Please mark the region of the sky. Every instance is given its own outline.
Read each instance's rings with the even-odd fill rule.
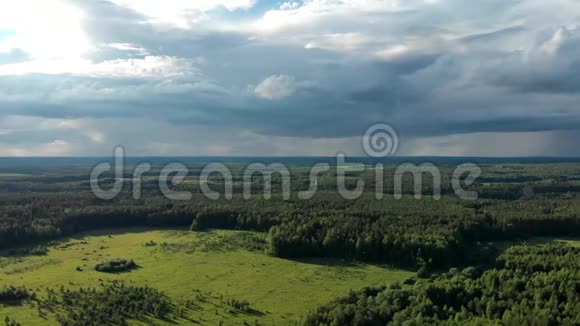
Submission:
[[[108,156],[118,144],[131,156],[328,156],[341,152],[353,156],[362,155],[361,137],[369,126],[380,122],[390,125],[400,137],[396,155],[479,156],[580,156],[580,0],[307,0],[301,1],[231,0],[1,0],[0,5],[0,156]]]

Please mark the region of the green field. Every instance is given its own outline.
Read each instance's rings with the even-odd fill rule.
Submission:
[[[182,317],[172,316],[171,320],[155,323],[190,325],[194,324],[209,325],[240,325],[245,322],[254,325],[291,325],[310,309],[329,301],[354,289],[369,285],[401,282],[415,273],[360,263],[352,263],[330,259],[291,261],[268,256],[258,250],[236,249],[245,246],[239,235],[256,235],[248,232],[226,231],[215,231],[196,233],[187,231],[131,229],[103,232],[92,232],[51,244],[47,256],[0,257],[0,285],[23,285],[36,291],[41,297],[46,289],[64,286],[68,288],[93,287],[110,280],[121,280],[129,284],[150,286],[165,292],[178,304],[187,300],[195,300],[196,307],[185,311]],[[57,325],[53,313],[48,313],[46,319],[41,318],[33,304],[28,301],[20,306],[0,306],[1,321],[8,315],[25,325]],[[98,273],[92,267],[100,261],[117,257],[133,259],[140,267],[130,272],[117,274]],[[252,310],[248,313],[233,312],[225,302],[233,298],[248,301]]]

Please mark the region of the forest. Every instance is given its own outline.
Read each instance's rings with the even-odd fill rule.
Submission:
[[[469,267],[464,269],[452,268],[447,272],[409,288],[404,288],[397,284],[393,284],[388,287],[368,287],[351,293],[317,309],[306,317],[303,325],[438,325],[442,324],[457,325],[471,324],[532,325],[577,325],[580,321],[580,248],[560,244],[535,247],[529,246],[515,246],[508,249],[497,258],[493,267],[485,270]]]
[[[557,198],[547,198],[511,201],[501,200],[482,200],[465,202],[448,196],[438,201],[430,199],[418,200],[410,197],[399,200],[387,199],[378,202],[371,193],[353,201],[346,201],[333,192],[325,192],[308,201],[296,199],[287,201],[279,199],[264,200],[260,198],[245,200],[238,195],[231,200],[211,201],[199,193],[192,201],[174,202],[160,196],[152,196],[136,201],[127,196],[108,202],[100,201],[88,193],[8,194],[0,197],[2,212],[0,228],[0,248],[61,237],[92,229],[134,226],[169,227],[189,227],[193,230],[217,229],[236,229],[268,232],[268,251],[273,255],[286,258],[328,256],[385,262],[399,265],[416,266],[420,260],[437,267],[468,263],[473,250],[486,253],[479,243],[486,241],[537,236],[574,235],[580,232],[580,202]]]
[[[395,167],[386,167],[384,197],[378,201],[370,190],[355,200],[345,200],[335,191],[336,168],[320,178],[320,190],[312,199],[302,200],[294,194],[287,201],[280,196],[281,179],[273,177],[274,198],[266,199],[261,195],[265,181],[259,177],[253,179],[252,189],[255,197],[243,199],[241,184],[234,184],[234,198],[208,199],[199,190],[199,167],[192,166],[186,183],[174,186],[175,190],[187,189],[193,193],[192,200],[178,201],[165,198],[154,186],[155,169],[144,180],[142,198],[133,199],[131,184],[126,184],[123,192],[113,200],[98,199],[87,187],[86,167],[50,167],[45,170],[28,168],[20,175],[0,178],[0,249],[7,256],[46,255],[45,244],[88,231],[136,227],[188,229],[192,232],[203,232],[216,229],[251,231],[264,235],[259,237],[247,236],[234,241],[239,248],[263,252],[267,255],[291,260],[325,258],[385,265],[412,270],[417,276],[401,284],[369,285],[305,313],[301,323],[308,325],[461,324],[468,322],[475,324],[498,323],[504,324],[573,325],[579,323],[580,289],[578,248],[562,244],[534,246],[516,245],[506,249],[496,244],[505,242],[520,243],[542,237],[575,238],[580,234],[580,166],[573,163],[484,164],[482,178],[469,187],[480,195],[477,200],[464,200],[452,195],[449,184],[451,167],[443,167],[443,196],[439,201],[426,195],[432,192],[429,181],[423,185],[424,197],[419,200],[410,195],[413,189],[412,180],[405,178],[403,199],[394,199],[389,182]],[[155,289],[131,287],[113,283],[100,289],[88,288],[52,290],[45,299],[36,299],[40,311],[60,311],[58,319],[62,325],[91,325],[88,320],[122,325],[128,319],[142,319],[146,316],[162,317],[174,309],[169,299]],[[111,273],[130,271],[138,267],[131,257],[116,258],[95,264],[96,271]],[[0,283],[0,315],[3,301],[30,300],[34,292]],[[308,188],[309,182],[306,166],[291,165],[294,191]],[[366,171],[349,177],[351,187],[359,177],[372,188],[375,175]],[[218,191],[224,187],[222,178],[216,177],[209,180],[209,186]],[[148,242],[145,246],[167,250],[180,246]],[[239,181],[243,165],[231,164],[235,180]],[[135,304],[119,310],[107,310],[106,306],[124,307],[129,297]],[[242,311],[247,304],[240,299],[234,305]],[[5,319],[8,326],[17,322]]]

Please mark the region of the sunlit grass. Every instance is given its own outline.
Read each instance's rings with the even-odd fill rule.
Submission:
[[[253,324],[257,319],[261,325],[286,325],[298,320],[306,311],[346,293],[350,289],[355,289],[368,285],[400,282],[411,276],[412,272],[384,268],[377,266],[327,259],[295,261],[271,257],[259,252],[242,249],[236,250],[223,242],[234,239],[236,231],[216,231],[197,233],[187,231],[128,229],[85,234],[50,246],[48,255],[14,259],[4,258],[4,264],[0,264],[0,285],[22,285],[34,289],[44,289],[48,287],[93,287],[106,280],[122,280],[131,284],[148,285],[164,291],[176,302],[201,296],[203,300],[198,303],[200,308],[187,310],[183,318],[174,318],[173,323],[188,325],[197,322],[203,325],[217,325],[221,320],[226,325],[239,325],[246,321]],[[50,313],[47,320],[40,318],[36,309],[26,304],[22,306],[0,306],[0,317],[8,315],[27,325],[51,325],[56,323]],[[112,274],[95,272],[93,266],[100,261],[118,257],[136,260],[139,268],[128,273]],[[224,301],[229,298],[248,300],[253,310],[252,314],[229,313]]]

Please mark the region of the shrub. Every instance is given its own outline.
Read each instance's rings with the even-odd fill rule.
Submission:
[[[4,320],[6,326],[21,326],[21,324],[15,320],[10,318],[8,315]]]
[[[404,280],[403,284],[408,285],[412,285],[416,284],[417,280],[415,277],[410,277],[412,278],[406,278],[408,279]]]
[[[129,271],[134,269],[138,267],[136,263],[132,260],[118,258],[113,260],[106,261],[95,265],[95,270],[100,272],[111,273],[115,273]]]
[[[250,305],[248,301],[244,300],[234,299],[232,299],[227,301],[227,304],[232,307],[240,311],[244,312],[248,312],[250,309]]]
[[[144,242],[144,246],[149,247],[155,246],[158,244],[155,241],[151,240],[149,241],[145,243]]]
[[[81,288],[74,290],[62,288],[58,290],[49,291],[46,299],[41,304],[51,310],[58,309],[57,320],[61,325],[74,326],[90,326],[113,325],[124,326],[133,325],[128,321],[143,321],[139,324],[158,324],[152,322],[149,318],[164,319],[171,313],[174,305],[164,293],[152,288],[131,286],[118,282],[114,282],[103,285],[99,288]]]
[[[13,301],[19,301],[27,299],[31,296],[27,289],[23,287],[22,287],[6,286],[8,287],[0,288],[0,302]]]
[[[22,248],[14,249],[9,251],[8,254],[11,256],[43,256],[47,254],[49,249],[45,246],[39,245],[40,246]]]

